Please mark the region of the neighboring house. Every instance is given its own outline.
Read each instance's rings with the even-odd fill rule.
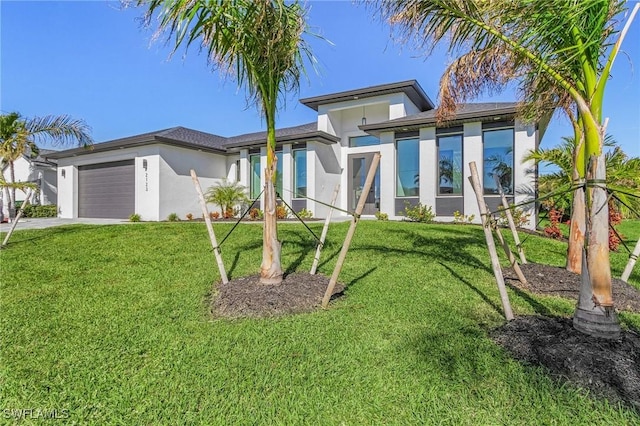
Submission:
[[[406,203],[432,206],[438,220],[451,221],[456,211],[479,218],[477,203],[468,179],[470,161],[475,161],[482,177],[487,202],[492,209],[499,204],[493,173],[499,174],[510,199],[518,204],[535,192],[535,164],[520,161],[528,151],[537,147],[547,124],[525,124],[516,119],[516,103],[479,103],[462,105],[455,117],[444,126],[436,125],[433,103],[415,80],[411,80],[303,99],[299,102],[319,112],[317,120],[311,123],[276,130],[278,166],[276,189],[285,202],[298,211],[305,207],[317,217],[326,216],[330,199],[336,185],[341,184],[337,207],[352,211],[361,193],[369,165],[375,152],[381,152],[382,160],[362,214],[387,213],[391,219],[400,219]],[[103,217],[126,218],[133,213],[139,213],[143,220],[164,220],[170,213],[199,215],[200,209],[189,171],[194,168],[204,189],[224,179],[236,180],[247,187],[253,199],[261,193],[263,171],[266,165],[266,132],[260,132],[227,138],[180,127],[164,130],[93,145],[92,149],[77,148],[56,153],[50,157],[58,159],[58,204],[61,217]]]
[[[39,189],[32,200],[32,204],[37,204],[48,205],[57,203],[57,184],[56,161],[47,156],[57,151],[41,149],[39,155],[33,159],[29,155],[25,155],[14,161],[15,182],[29,182],[37,184]],[[8,217],[8,196],[7,191],[2,190],[0,196],[2,200],[2,212],[4,217]],[[2,162],[1,167],[3,176],[6,182],[11,182],[11,178],[10,167],[8,163]],[[26,193],[20,190],[16,190],[16,201],[21,203],[26,197]]]

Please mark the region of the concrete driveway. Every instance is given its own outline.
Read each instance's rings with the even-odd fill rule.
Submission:
[[[133,223],[125,219],[104,219],[82,218],[73,219],[51,218],[23,218],[19,220],[15,230],[36,229],[40,229],[64,225],[77,224],[109,225],[116,224],[129,224]],[[8,232],[11,226],[11,223],[2,223],[0,226],[0,232]]]

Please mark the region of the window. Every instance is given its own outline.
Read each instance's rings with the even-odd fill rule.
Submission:
[[[262,190],[261,179],[261,157],[258,153],[254,155],[250,155],[250,165],[251,169],[250,182],[250,195],[252,199],[256,199],[259,195]]]
[[[462,195],[462,189],[463,185],[462,176],[462,135],[445,135],[438,137],[438,195]]]
[[[294,191],[293,198],[297,198],[306,197],[307,193],[307,150],[293,150],[294,165],[294,169],[293,173],[294,179]]]
[[[379,145],[381,141],[377,137],[369,135],[364,136],[350,137],[349,140],[349,147],[361,147],[366,146]]]
[[[282,192],[283,188],[283,155],[282,151],[275,152],[277,161],[276,165],[275,188],[276,192],[281,197],[283,196]]]
[[[241,180],[241,173],[240,164],[240,160],[236,160],[235,163],[235,168],[236,166],[235,172],[235,176],[236,182],[240,182]]]
[[[415,197],[419,196],[419,141],[416,137],[411,139],[404,139],[396,141],[396,197]]]
[[[484,194],[498,194],[498,191],[494,176],[498,177],[505,194],[513,194],[513,153],[514,133],[513,129],[502,129],[498,130],[483,131],[483,156],[484,160],[483,171]]]

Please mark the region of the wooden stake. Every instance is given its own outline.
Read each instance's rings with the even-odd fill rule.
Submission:
[[[322,301],[322,307],[326,309],[329,302],[345,259],[358,222],[372,184],[375,177],[376,170],[378,166],[381,157],[380,153],[375,153],[358,203],[348,231],[328,286]]]
[[[202,211],[211,242],[218,267],[223,284],[228,284],[228,280],[224,265],[210,218],[205,199],[197,176],[194,170],[192,168],[190,172],[197,193],[198,195]]]
[[[501,197],[502,204],[509,226],[511,230],[518,253],[522,264],[528,263],[524,254],[516,227],[511,210],[505,195],[501,184],[498,176],[494,174],[494,178],[497,185],[497,188]]]
[[[518,278],[520,282],[524,285],[528,284],[527,283],[526,279],[520,268],[518,263],[517,263],[516,259],[502,235],[500,228],[496,224],[495,231],[498,239],[502,246],[508,259]]]
[[[333,207],[331,208],[326,218],[322,233],[320,239],[320,241],[317,247],[316,252],[310,274],[315,275],[319,261],[322,248],[324,244],[328,230],[329,225],[333,211]],[[337,184],[333,193],[331,201],[331,206],[334,207],[340,187],[340,184]]]
[[[621,277],[622,281],[628,282],[628,280],[634,267],[637,260],[640,255],[640,238],[639,238],[632,253]]]
[[[480,213],[484,232],[491,260],[492,267],[500,295],[505,317],[509,321],[513,320],[514,318],[504,281],[492,233],[489,227],[489,221],[488,214],[481,187],[475,162],[469,162],[471,173],[469,179],[475,192]]]
[[[15,229],[19,220],[23,213],[25,208],[29,203],[32,196],[34,192],[31,188],[29,190],[26,197],[22,204],[20,209],[16,216],[13,220],[11,227],[4,240],[1,246],[4,247],[7,245],[8,241]]]

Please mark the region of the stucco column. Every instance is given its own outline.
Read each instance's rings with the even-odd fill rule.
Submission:
[[[435,210],[437,188],[438,164],[436,138],[435,127],[420,128],[419,156],[420,155],[419,167],[420,179],[420,203],[426,206],[431,206],[434,212]]]
[[[468,178],[470,174],[469,162],[475,161],[478,171],[480,180],[482,185],[483,173],[483,152],[482,125],[479,121],[472,123],[465,123],[463,133],[463,182],[464,204],[464,215],[475,215],[474,223],[481,223],[481,218],[476,198],[474,194],[473,188]]]

